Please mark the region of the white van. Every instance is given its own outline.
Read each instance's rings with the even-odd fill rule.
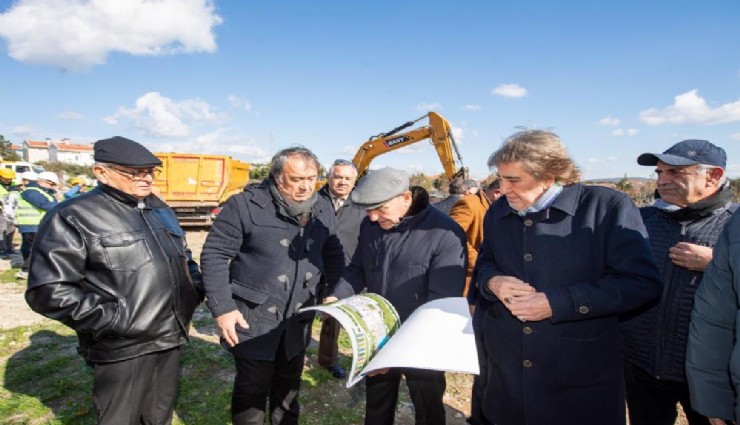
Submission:
[[[0,167],[13,169],[16,174],[15,184],[20,184],[20,174],[27,171],[32,171],[38,174],[46,170],[41,166],[22,161],[17,161],[15,162],[4,162],[0,163]]]

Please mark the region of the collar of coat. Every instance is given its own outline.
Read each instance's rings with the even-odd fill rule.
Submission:
[[[99,182],[97,187],[91,193],[98,191],[102,192],[120,203],[134,207],[138,206],[140,200],[138,198],[123,192],[108,185]],[[153,209],[162,208],[168,206],[160,198],[152,194],[151,194],[143,200],[145,204],[145,209]]]
[[[282,215],[289,218],[289,217],[283,207],[276,204],[266,185],[261,184],[248,187],[243,191],[252,195],[248,199],[262,209],[267,209],[271,204],[277,212]],[[317,201],[312,208],[312,212],[314,217],[326,207],[323,202]],[[328,206],[331,206],[330,201]],[[333,206],[331,210],[333,212]]]
[[[583,184],[572,184],[574,185],[565,186],[562,191],[549,206],[544,210],[551,209],[557,209],[571,216],[575,215],[578,205],[579,200],[584,189]],[[492,206],[494,219],[502,218],[510,214],[518,215],[517,211],[510,207],[505,196],[501,196]],[[527,213],[528,216],[542,213]]]

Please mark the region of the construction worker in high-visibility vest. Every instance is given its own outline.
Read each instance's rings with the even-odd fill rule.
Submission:
[[[2,209],[0,212],[0,227],[2,227],[2,239],[0,239],[0,258],[8,258],[9,255],[15,253],[13,246],[13,239],[15,232],[15,220],[19,196],[20,198],[20,188],[12,182],[16,179],[16,174],[13,169],[4,167],[0,169],[0,201],[2,204]]]
[[[28,275],[28,271],[29,259],[33,242],[35,238],[38,226],[46,212],[52,208],[58,203],[56,198],[54,197],[59,180],[57,174],[46,171],[39,174],[36,180],[29,180],[21,194],[16,219],[16,224],[22,236],[21,253],[23,257],[24,261],[21,271],[16,274],[16,278],[27,279]]]

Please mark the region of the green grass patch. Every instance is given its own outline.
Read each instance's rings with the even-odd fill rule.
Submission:
[[[46,322],[33,326],[25,326],[0,331],[0,424],[57,424],[72,425],[95,424],[95,413],[92,400],[93,371],[76,352],[77,341],[74,332],[57,322]],[[173,424],[230,425],[230,400],[234,374],[233,360],[230,354],[220,346],[214,336],[196,337],[183,347],[179,398],[176,403]],[[362,382],[349,389],[345,387],[346,379],[338,380],[316,363],[317,342],[315,338],[307,352],[308,359],[302,376],[300,425],[343,425],[362,424],[364,415],[364,386]],[[348,338],[343,331],[340,335],[340,363],[348,372],[351,363]],[[397,424],[413,424],[413,417],[406,412],[409,408],[400,408],[401,416],[397,417]],[[213,326],[212,319],[199,318],[202,326]],[[320,322],[313,322],[313,335],[318,336],[320,329]],[[402,404],[408,400],[403,383],[400,398]]]

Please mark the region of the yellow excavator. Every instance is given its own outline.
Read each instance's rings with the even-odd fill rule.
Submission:
[[[435,112],[430,112],[417,119],[406,123],[387,132],[373,136],[359,148],[352,161],[358,169],[359,176],[364,173],[373,159],[378,156],[426,139],[431,141],[443,166],[445,175],[449,179],[455,177],[468,178],[468,170],[462,164],[462,157],[455,142],[451,126],[447,120]],[[401,131],[411,127],[428,116],[429,124],[401,133]]]

